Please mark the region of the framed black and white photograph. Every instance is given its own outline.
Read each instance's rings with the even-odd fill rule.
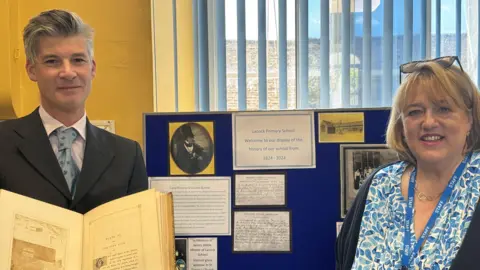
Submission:
[[[341,216],[343,219],[354,200],[360,187],[365,179],[379,166],[398,160],[398,157],[396,152],[390,149],[389,150],[385,144],[340,144],[341,180]]]
[[[214,124],[211,120],[210,122],[175,122],[169,123],[169,141],[170,151],[169,155],[170,163],[169,161],[170,167],[169,171],[170,175],[215,175],[214,138]]]

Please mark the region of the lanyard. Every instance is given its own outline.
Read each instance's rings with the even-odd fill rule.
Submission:
[[[422,244],[434,225],[443,207],[451,194],[453,189],[463,173],[465,167],[471,156],[471,153],[466,156],[457,168],[448,185],[445,189],[435,209],[427,223],[423,231],[416,244],[411,243],[411,232],[410,228],[413,221],[414,190],[416,178],[416,170],[414,169],[410,177],[408,192],[408,198],[406,215],[404,241],[404,248],[402,254],[402,269],[408,269],[410,264],[418,253]]]

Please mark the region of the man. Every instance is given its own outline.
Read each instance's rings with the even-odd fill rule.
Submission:
[[[180,133],[183,140],[177,146],[177,154],[176,158],[177,164],[181,170],[189,174],[196,174],[200,172],[205,168],[203,160],[204,160],[204,149],[198,144],[195,141],[194,135],[192,131],[191,127],[188,123],[180,126]]]
[[[93,30],[75,14],[60,10],[51,10],[42,13],[30,20],[23,33],[24,43],[27,60],[26,70],[30,79],[38,84],[41,105],[29,115],[21,118],[0,123],[0,188],[79,212],[84,213],[101,204],[148,188],[148,184],[142,152],[137,142],[110,133],[92,125],[86,116],[85,102],[89,94],[96,71],[96,65],[93,55]]]

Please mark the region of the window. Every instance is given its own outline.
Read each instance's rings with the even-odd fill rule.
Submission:
[[[197,83],[198,92],[208,91],[211,103],[208,108],[212,110],[234,110],[329,108],[389,107],[399,82],[398,69],[400,64],[408,61],[447,55],[459,55],[463,66],[474,82],[478,82],[479,26],[478,18],[479,4],[474,0],[350,0],[230,0],[220,1],[196,0],[194,6],[198,12],[207,12],[208,26],[198,24],[197,28],[206,27],[208,35],[197,35],[197,44],[209,36],[208,72],[202,72],[209,82],[208,86]],[[207,9],[197,8],[201,4],[208,5]],[[225,77],[225,84],[220,80]],[[196,50],[198,55],[203,51]]]
[[[227,110],[239,110],[239,100],[238,89],[244,87],[246,91],[246,110],[252,110],[259,109],[260,98],[259,93],[259,29],[258,25],[259,17],[258,0],[244,0],[244,8],[236,1],[227,1],[225,3],[226,62],[227,66],[226,70],[227,84]],[[266,0],[264,16],[265,24],[265,39],[266,95],[266,109],[280,110],[279,81],[280,77],[279,70],[279,8],[277,0]],[[287,84],[287,103],[289,109],[296,109],[295,48],[295,1],[286,1],[286,60],[287,74],[286,78]],[[239,27],[239,20],[236,14],[243,13],[244,19],[240,20],[240,24],[245,25]],[[242,70],[242,65],[246,65],[245,74],[239,74],[239,66]],[[239,29],[244,31],[245,35],[239,34]],[[246,83],[242,83],[242,75]]]

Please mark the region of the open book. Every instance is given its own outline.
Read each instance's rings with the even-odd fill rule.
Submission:
[[[170,270],[175,268],[174,239],[173,200],[171,193],[166,194],[150,189],[103,204],[83,215],[69,210],[4,190],[0,190],[0,269],[57,270]]]

